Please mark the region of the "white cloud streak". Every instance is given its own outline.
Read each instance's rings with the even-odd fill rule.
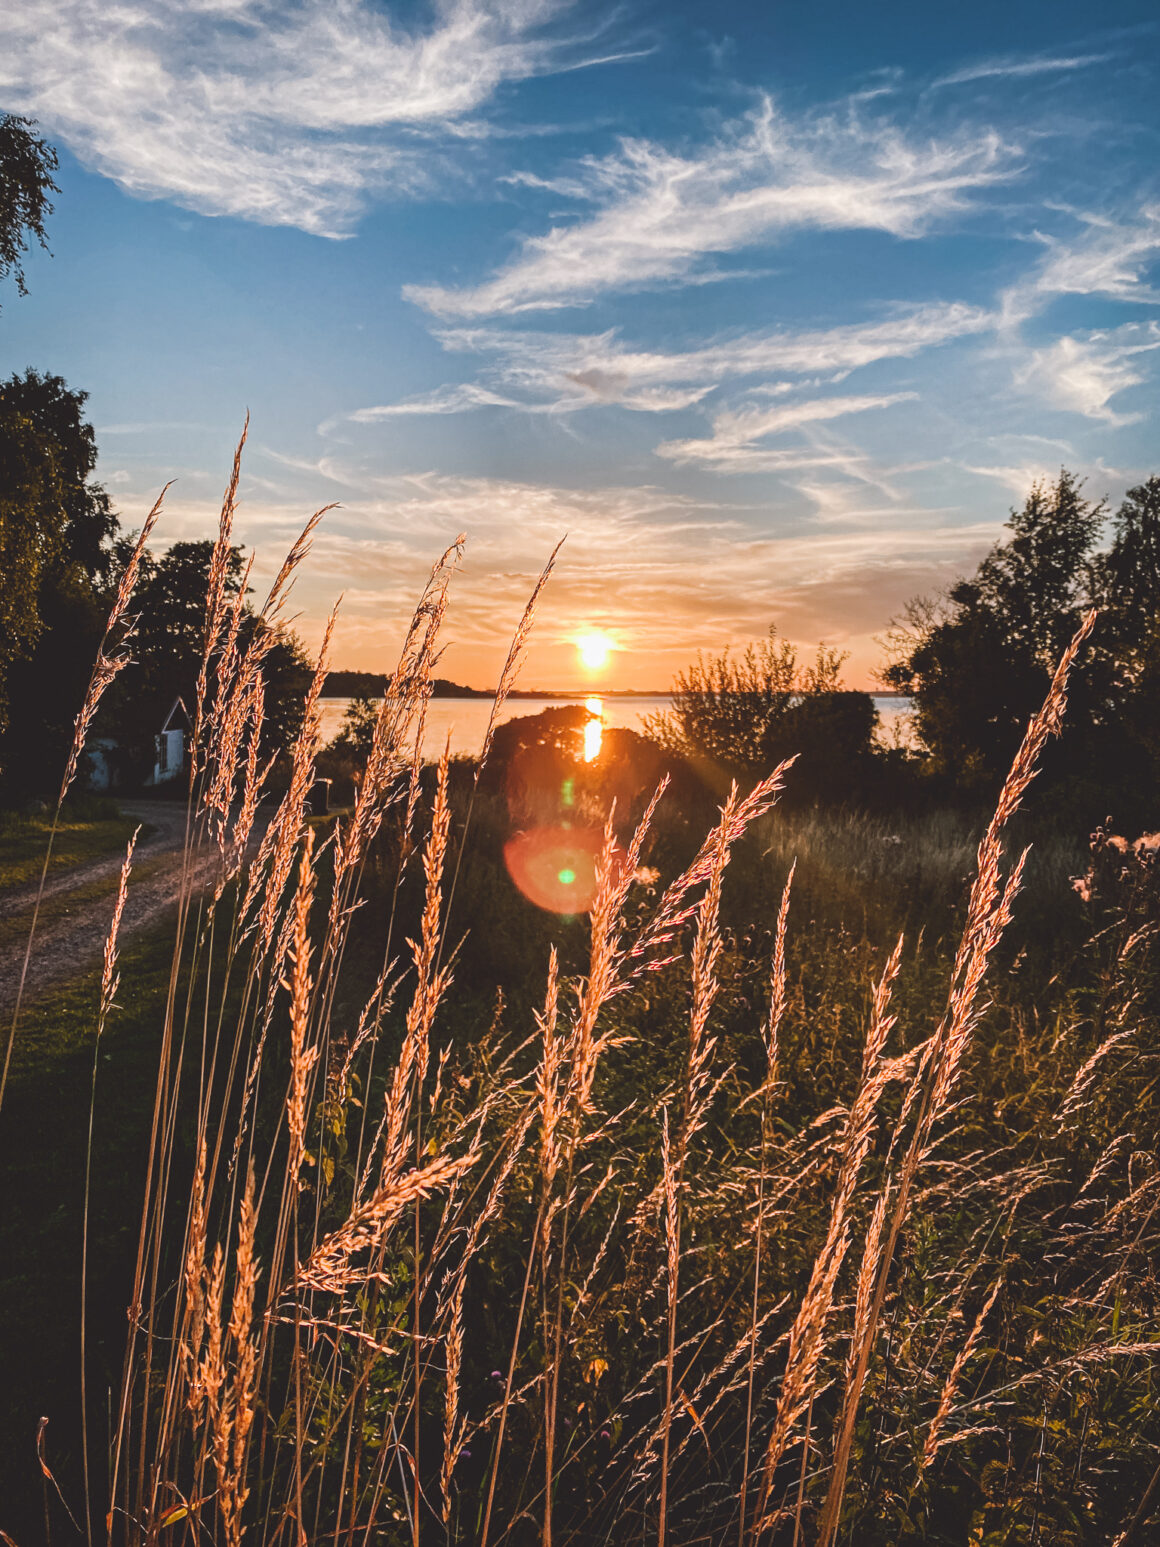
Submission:
[[[764,448],[759,443],[769,436],[850,415],[887,408],[918,397],[910,391],[876,396],[849,396],[809,400],[767,408],[753,406],[721,413],[713,419],[711,438],[666,441],[657,447],[657,454],[680,465],[695,465],[723,472],[762,472],[842,464],[837,452],[818,453]]]
[[[1038,235],[1048,251],[1029,276],[1003,296],[1004,312],[1010,321],[1017,322],[1039,310],[1050,299],[1064,295],[1098,295],[1128,303],[1160,304],[1160,293],[1146,282],[1147,271],[1160,255],[1160,205],[1144,205],[1136,215],[1115,220],[1105,215],[1080,212],[1081,233],[1070,239]]]
[[[1114,54],[1102,53],[1065,56],[1044,56],[1029,58],[1010,57],[994,59],[963,68],[932,82],[932,88],[936,88],[976,82],[987,78],[1022,79],[1045,74],[1069,72],[1107,62]]]
[[[373,191],[419,189],[429,177],[432,135],[485,132],[468,116],[484,108],[503,84],[577,63],[576,48],[554,34],[563,0],[446,0],[427,29],[403,27],[370,0],[119,0],[10,0],[0,11],[0,98],[8,110],[32,115],[84,162],[136,196],[168,199],[200,213],[297,226],[322,236],[345,234]]]
[[[1051,345],[1031,351],[1029,359],[1016,375],[1017,384],[1054,407],[1074,412],[1118,427],[1136,422],[1143,416],[1138,413],[1122,414],[1111,407],[1111,398],[1146,381],[1140,357],[1160,348],[1160,325],[1154,322],[1146,325],[1128,324],[1113,330],[1096,331],[1083,336],[1063,336]]]
[[[838,381],[855,369],[889,358],[912,358],[923,351],[954,340],[987,332],[996,325],[996,314],[957,302],[902,309],[883,320],[810,330],[780,330],[722,338],[693,349],[678,352],[635,348],[622,342],[615,330],[595,335],[555,334],[484,327],[444,329],[436,334],[446,349],[493,356],[496,378],[511,390],[534,394],[534,401],[549,400],[557,411],[569,411],[599,404],[616,404],[639,411],[669,411],[693,405],[721,383],[752,376],[816,376]]]
[[[407,297],[441,318],[474,318],[585,304],[604,293],[679,283],[705,282],[725,277],[705,267],[705,260],[767,244],[794,230],[876,230],[911,238],[965,207],[969,195],[1012,174],[1016,151],[991,130],[942,140],[909,139],[891,123],[861,119],[852,109],[843,116],[817,116],[793,123],[767,99],[761,109],[738,123],[729,134],[695,153],[680,155],[645,140],[626,141],[615,155],[583,162],[576,187],[598,206],[594,216],[526,240],[521,253],[487,282],[467,289],[414,284],[405,290]]]
[[[484,407],[521,407],[518,402],[474,383],[448,385],[427,393],[392,404],[371,406],[358,409],[343,417],[346,422],[358,424],[372,424],[398,417],[453,414]],[[324,433],[342,420],[331,420],[320,426],[320,431]]]

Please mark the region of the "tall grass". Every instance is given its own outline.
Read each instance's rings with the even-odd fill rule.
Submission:
[[[660,789],[622,840],[610,815],[583,950],[546,951],[534,1014],[457,1010],[458,935],[476,922],[462,899],[448,918],[476,784],[457,805],[446,753],[432,776],[415,753],[460,543],[435,565],[408,629],[351,811],[326,824],[309,817],[325,646],[278,800],[259,818],[272,770],[258,765],[265,630],[240,647],[237,609],[212,580],[196,709],[184,878],[163,1020],[122,1376],[108,1406],[108,1457],[98,1455],[102,1399],[86,1385],[84,1535],[111,1543],[493,1543],[1035,1541],[1144,1540],[1156,1443],[1154,1250],[1160,1173],[1155,1161],[1153,1010],[1132,987],[1141,941],[1122,937],[1100,981],[1096,1049],[1091,999],[1059,999],[1055,1021],[988,1018],[988,994],[1027,872],[1004,838],[1065,707],[1069,669],[1092,620],[1067,651],[981,839],[951,827],[918,858],[910,832],[818,816],[789,829],[773,809],[788,767],[729,797],[688,858],[651,891],[642,866],[667,809]],[[843,822],[871,890],[893,876],[917,925],[971,873],[954,959],[923,959],[913,933],[843,964],[846,1002],[808,996],[804,963],[836,938],[816,921]],[[279,573],[264,614],[272,629],[314,521]],[[223,506],[214,577],[224,572],[237,489],[237,463]],[[98,1014],[104,1028],[116,978],[111,945]],[[530,604],[504,675],[510,681],[533,618]]]

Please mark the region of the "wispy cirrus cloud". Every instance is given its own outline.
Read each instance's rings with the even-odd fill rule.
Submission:
[[[443,328],[435,334],[447,350],[491,357],[496,378],[509,389],[533,395],[533,401],[550,400],[558,410],[580,409],[595,404],[616,404],[639,411],[667,411],[691,406],[722,383],[757,376],[821,376],[833,382],[866,365],[892,358],[910,358],[938,345],[988,331],[996,325],[997,313],[957,302],[894,309],[885,319],[821,329],[784,329],[734,334],[682,352],[643,348],[624,343],[616,329],[593,335],[547,333],[491,327]]]
[[[9,0],[0,12],[0,99],[9,110],[32,115],[85,162],[135,196],[170,199],[187,208],[334,236],[347,232],[372,192],[420,189],[429,180],[433,135],[484,133],[487,125],[474,120],[504,84],[585,62],[582,43],[559,30],[567,0],[451,0],[437,7],[431,25],[401,25],[371,0],[288,0],[203,0],[191,5],[162,0]]]
[[[1002,299],[1007,318],[1016,322],[1038,310],[1052,298],[1065,295],[1097,295],[1129,303],[1160,304],[1160,292],[1148,283],[1147,273],[1160,256],[1160,204],[1143,203],[1136,211],[1118,216],[1084,211],[1070,212],[1080,224],[1080,231],[1071,238],[1035,233],[1047,251],[1022,282],[1011,288]]]
[[[1126,324],[1117,329],[1093,331],[1083,336],[1067,335],[1042,348],[1034,349],[1016,375],[1017,384],[1054,407],[1072,411],[1117,427],[1139,421],[1140,413],[1123,413],[1111,407],[1111,399],[1146,380],[1140,357],[1160,349],[1160,323],[1145,324]]]
[[[706,438],[675,440],[659,444],[657,454],[679,465],[695,465],[723,472],[761,472],[827,465],[841,465],[842,459],[837,453],[768,448],[760,444],[770,436],[851,415],[887,408],[918,397],[914,391],[889,394],[819,398],[769,407],[749,406],[721,413],[712,420],[712,435]]]
[[[1107,62],[1115,56],[1110,52],[1067,55],[1009,56],[982,61],[962,68],[932,81],[932,89],[976,82],[986,79],[1022,79],[1048,74],[1066,73]]]
[[[441,318],[473,318],[587,304],[602,294],[677,283],[704,283],[723,277],[706,260],[740,252],[797,230],[874,230],[911,238],[966,206],[969,195],[1013,174],[1018,152],[992,130],[964,132],[940,140],[906,136],[893,122],[861,117],[852,105],[841,115],[823,113],[793,121],[768,100],[709,146],[682,155],[647,140],[626,140],[614,155],[584,161],[572,182],[598,209],[593,216],[526,240],[520,253],[490,279],[474,287],[408,286],[407,297]]]
[[[475,383],[443,386],[427,393],[404,399],[392,404],[372,405],[327,420],[318,426],[320,434],[327,434],[342,423],[366,425],[401,417],[454,414],[488,406],[523,407],[519,402]]]

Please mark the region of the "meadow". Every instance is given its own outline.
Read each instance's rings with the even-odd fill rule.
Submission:
[[[1065,723],[1069,672],[1090,624],[1071,642],[991,812],[823,810],[779,798],[810,771],[789,764],[716,796],[664,778],[602,804],[598,758],[581,781],[569,819],[594,834],[590,905],[567,916],[534,907],[509,878],[512,795],[481,758],[425,764],[416,749],[458,551],[432,569],[345,810],[312,816],[325,646],[291,755],[276,769],[259,759],[263,656],[274,629],[241,635],[225,584],[236,470],[212,568],[194,733],[187,872],[213,857],[211,883],[183,889],[173,926],[117,955],[120,900],[133,883],[127,855],[99,985],[18,1005],[0,1127],[5,1194],[6,1361],[20,1373],[5,1424],[3,1530],[19,1546],[80,1536],[117,1543],[664,1544],[1144,1543],[1160,1503],[1157,1408],[1157,852],[1151,841],[1059,830],[1033,799],[1037,764]],[[76,731],[78,754],[98,696],[131,657],[131,563]],[[275,625],[311,528],[279,574],[262,615]],[[498,688],[501,707],[534,622],[536,587]]]

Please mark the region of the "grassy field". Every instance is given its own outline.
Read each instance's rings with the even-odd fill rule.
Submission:
[[[1059,1116],[1117,1001],[1105,949],[1090,944],[1093,918],[1069,882],[1087,863],[1086,845],[1046,838],[993,968],[991,1002],[964,1062],[958,1099],[925,1169],[898,1250],[883,1335],[852,1445],[844,1530],[849,1541],[1089,1541],[1144,1493],[1147,1451],[1159,1440],[1150,1398],[1153,1291],[1141,1229],[1122,1137],[1131,1102],[1113,1079],[1086,1095],[1082,1121]],[[434,1155],[477,1148],[478,1179],[459,1209],[471,1252],[464,1279],[428,1268],[420,1308],[437,1341],[424,1363],[419,1454],[430,1453],[428,1532],[440,1532],[448,1342],[458,1317],[457,1420],[465,1428],[449,1490],[452,1540],[478,1541],[512,1348],[518,1348],[495,1504],[506,1524],[543,1510],[543,1368],[553,1343],[553,1294],[564,1293],[553,1511],[560,1539],[622,1541],[655,1531],[666,1322],[663,1121],[675,1128],[688,1078],[691,990],[687,961],[662,966],[601,1008],[602,1053],[568,1191],[557,1174],[555,1232],[569,1231],[532,1275],[537,1297],[517,1329],[517,1308],[543,1195],[542,1126],[521,1115],[545,1077],[534,1013],[552,947],[560,953],[562,995],[581,994],[591,937],[586,920],[553,919],[522,900],[497,861],[503,811],[480,800],[450,922],[469,930],[429,1033],[443,1088],[423,1127]],[[766,1197],[750,1434],[752,1489],[758,1489],[795,1323],[829,1232],[878,978],[900,930],[906,935],[892,989],[891,1055],[923,1047],[951,974],[981,823],[943,812],[912,820],[774,810],[739,843],[722,889],[711,1014],[712,1088],[681,1179],[681,1269],[667,1509],[672,1540],[727,1540],[734,1530],[749,1397],[746,1327],[753,1328],[754,1207]],[[5,1482],[30,1530],[41,1509],[31,1432],[40,1411],[51,1412],[50,1455],[75,1507],[77,1486],[77,1245],[97,984],[90,980],[29,1006],[0,1142],[7,1208],[0,1243],[6,1316]],[[90,1297],[90,1368],[115,1389],[173,944],[161,932],[130,949],[98,1063]],[[779,1542],[800,1516],[813,1541],[825,1496],[826,1450],[858,1296],[857,1277],[905,1091],[884,1086],[846,1224],[851,1236],[832,1291],[809,1398],[773,1477],[794,1508],[764,1535]],[[359,1392],[364,1463],[376,1469],[382,1541],[409,1540],[406,1484],[380,1467],[409,1408],[406,1339],[413,1307],[413,1251],[387,1245],[356,1325],[397,1326],[395,1353],[363,1366],[348,1312],[342,1360],[321,1370],[339,1407]],[[378,1036],[380,1065],[332,1097],[305,1165],[301,1209],[328,1211],[358,1181],[357,1134],[365,1113],[388,1105],[408,1036],[406,1008],[388,1010]],[[391,906],[416,931],[423,890],[417,862],[398,896],[390,883],[398,847],[388,834],[378,843],[332,1008],[333,1063],[377,974]],[[794,862],[775,1086],[763,1089],[770,974],[782,888]],[[191,1085],[171,1150],[171,1173],[188,1192],[196,1161],[196,1104]],[[651,860],[679,864],[696,844],[678,812],[659,822]],[[315,1499],[321,1513],[338,1509],[341,1451],[311,1432],[309,1455],[340,1467]],[[257,1153],[286,1164],[278,1131],[283,1097],[260,1113]],[[1114,1064],[1139,1093],[1148,1054],[1135,1040]],[[656,900],[633,888],[630,923],[645,930]],[[424,1225],[435,1253],[450,1222],[435,1202]],[[929,1459],[932,1425],[953,1375],[955,1390]],[[1092,1276],[1129,1268],[1102,1300]],[[1075,1214],[1078,1196],[1111,1147],[1104,1171]],[[50,1105],[58,1138],[46,1147],[40,1130]],[[290,1072],[285,1043],[270,1067]]]
[[[80,1244],[86,1135],[91,1097],[100,964],[67,984],[30,1000],[23,1011],[0,1128],[0,1305],[0,1359],[5,1373],[0,1418],[0,1525],[27,1542],[44,1534],[34,1434],[39,1416],[51,1416],[47,1447],[65,1476],[77,1476],[79,1417]],[[172,954],[172,929],[165,926],[129,947],[122,960],[122,988],[98,1055],[94,1138],[93,1255],[90,1277],[90,1355],[99,1390],[117,1381],[156,1071],[158,1041]]]
[[[86,863],[122,852],[137,823],[120,816],[112,802],[88,801],[77,811],[67,805],[57,826],[48,873],[53,876]],[[51,813],[31,814],[0,812],[0,895],[15,888],[35,885],[40,877],[52,824]]]
[[[752,1547],[1142,1543],[1160,1511],[1160,1414],[1156,1401],[1160,1172],[1160,883],[1153,840],[1060,831],[1024,797],[1065,705],[1066,660],[992,812],[884,816],[780,804],[777,772],[716,801],[681,777],[658,804],[610,751],[542,791],[460,765],[421,769],[407,753],[432,678],[449,569],[434,570],[345,813],[310,821],[321,664],[261,842],[250,843],[262,775],[248,726],[260,715],[259,656],[222,650],[205,721],[188,875],[208,864],[209,887],[185,894],[174,937],[140,936],[95,980],[28,1004],[0,1130],[11,1383],[1,1463],[11,1475],[0,1523],[23,1546],[86,1516],[114,1542],[464,1544],[732,1543]],[[532,905],[528,854],[550,856],[536,883],[590,889],[567,916]],[[52,1483],[36,1459],[33,1414],[47,1416]],[[82,1365],[79,1266],[87,1244],[89,1294]],[[221,600],[208,628],[211,655],[230,627]],[[87,1236],[83,1228],[89,1111],[94,1134]]]

